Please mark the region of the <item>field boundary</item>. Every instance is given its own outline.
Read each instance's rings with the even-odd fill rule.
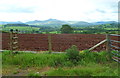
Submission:
[[[110,39],[111,36],[118,36],[116,37],[120,36],[120,35],[114,34],[110,34],[109,37],[108,41],[109,45],[108,44],[109,49],[108,47],[109,50],[108,51],[112,53],[112,59],[117,62],[120,63],[120,56],[119,58],[120,54],[120,47],[118,46],[113,45],[112,43],[117,43],[119,46],[120,42],[120,41],[116,40]],[[111,52],[114,51],[118,53]]]
[[[95,45],[88,50],[90,51],[96,48],[102,44],[106,42],[106,50],[109,53],[109,57],[111,59],[111,54],[112,54],[112,59],[117,62],[120,63],[120,57],[117,57],[120,56],[119,52],[120,53],[120,47],[116,46],[112,44],[113,42],[118,43],[118,45],[120,44],[120,41],[114,40],[110,38],[111,36],[117,36],[117,37],[120,36],[120,35],[117,34],[106,34],[106,39]],[[111,51],[116,51],[117,53],[115,53]],[[115,48],[114,50],[113,48]],[[116,49],[117,49],[117,50]]]

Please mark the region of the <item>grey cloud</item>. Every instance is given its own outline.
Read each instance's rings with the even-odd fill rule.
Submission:
[[[115,10],[111,12],[113,13],[120,13],[120,9],[119,10]]]
[[[103,13],[106,13],[106,11],[100,9],[96,9],[96,11]]]

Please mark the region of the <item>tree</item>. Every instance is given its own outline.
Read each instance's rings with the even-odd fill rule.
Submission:
[[[67,33],[65,34],[73,33],[73,28],[69,25],[66,24],[61,26],[63,27],[60,29],[61,33]]]

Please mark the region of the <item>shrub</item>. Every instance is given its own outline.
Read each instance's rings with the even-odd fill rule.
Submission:
[[[69,59],[70,60],[76,62],[79,60],[79,51],[77,47],[78,46],[73,45],[73,46],[65,51],[68,53],[66,53]]]

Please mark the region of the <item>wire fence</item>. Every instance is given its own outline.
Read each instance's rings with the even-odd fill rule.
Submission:
[[[55,36],[55,34],[54,35],[51,35],[49,34],[49,35],[46,35],[46,37],[45,38],[47,38],[48,37],[48,39],[45,40],[49,42],[46,43],[46,47],[48,47],[47,50],[49,50],[50,53],[55,48],[56,49],[56,45],[55,45],[56,43],[55,42],[57,42],[57,45],[59,49],[62,46],[64,48],[65,48],[64,45],[66,46],[67,45],[67,43],[73,42],[75,44],[75,42],[77,43],[78,46],[80,46],[80,50],[82,46],[82,42],[83,44],[87,44],[88,47],[90,45],[90,43],[92,43],[92,41],[88,41],[92,39],[92,40],[94,40],[94,39],[92,39],[94,36],[91,35],[87,35],[87,36],[84,35],[76,35],[76,36],[75,35],[74,36],[69,34],[69,35],[62,34],[58,36]],[[107,41],[106,50],[107,50],[107,52],[109,52],[110,54],[112,54],[112,58],[114,61],[116,61],[120,63],[120,47],[119,47],[120,41],[119,40],[116,40],[109,37],[120,37],[120,35],[117,34],[108,34],[106,35],[106,39],[97,44],[88,50],[92,50],[94,49],[100,45],[104,43]],[[42,37],[39,37],[39,39],[36,40],[36,38],[38,38],[38,35],[35,36],[35,35],[32,35],[32,36],[29,35],[24,35],[24,36],[21,35],[21,36],[18,37],[22,39],[19,39],[19,41],[22,40],[22,43],[24,41],[25,37],[27,38],[27,41],[25,41],[26,42],[29,41],[29,44],[28,45],[30,45],[30,41],[32,41],[33,43],[32,44],[34,48],[35,45],[33,44],[34,43],[33,40],[35,40],[35,43],[36,43],[36,41],[38,40],[38,42],[40,42],[40,38],[42,38]],[[13,40],[13,38],[16,38],[12,36],[14,34],[12,33],[12,35],[10,36],[12,40],[11,40],[11,45],[12,47],[11,47],[11,50],[13,50],[14,46],[17,46],[18,43],[16,42],[17,41],[17,39],[16,40]],[[30,38],[33,38],[33,40],[28,40],[28,37],[27,36],[31,37],[29,38],[30,39]],[[41,43],[41,46],[45,47],[45,46],[43,46],[45,43],[43,44],[43,43]],[[87,36],[89,36],[90,37],[91,36],[91,39],[88,39]],[[59,41],[62,40],[61,42],[58,43],[58,39],[59,39]],[[54,51],[58,51],[58,50],[61,51],[61,50],[58,49]],[[58,44],[62,44],[59,47]],[[39,44],[39,47],[37,46],[38,48],[41,48]],[[79,45],[78,42],[80,42],[81,44]],[[117,43],[118,45],[116,45],[114,43]],[[63,38],[64,37],[65,39],[63,39],[63,40],[61,38]],[[30,46],[27,48],[32,47],[32,46]],[[86,39],[84,39],[84,37],[86,37]],[[95,38],[95,42],[97,38]],[[61,42],[64,42],[64,44],[62,43]],[[52,37],[52,40],[51,40],[51,37]],[[70,40],[70,37],[72,40]],[[75,42],[73,42],[74,40]],[[101,37],[103,37],[101,36]],[[34,38],[34,37],[36,37]],[[59,37],[57,38],[57,37]],[[87,42],[89,42],[87,43]],[[72,45],[72,43],[71,44]],[[22,45],[23,46],[23,44]],[[48,45],[48,44],[50,44]],[[20,47],[22,47],[20,46]],[[84,46],[83,47],[84,48]],[[17,48],[15,47],[17,49]],[[97,35],[96,35],[97,36]],[[99,35],[98,35],[99,36]],[[82,39],[83,38],[83,39]],[[76,41],[75,40],[76,40]],[[94,41],[93,41],[94,42]],[[83,42],[84,42],[84,43]],[[40,44],[40,43],[39,43]],[[65,43],[66,43],[66,44]],[[89,43],[89,44],[88,43]],[[25,45],[25,44],[24,44]]]

